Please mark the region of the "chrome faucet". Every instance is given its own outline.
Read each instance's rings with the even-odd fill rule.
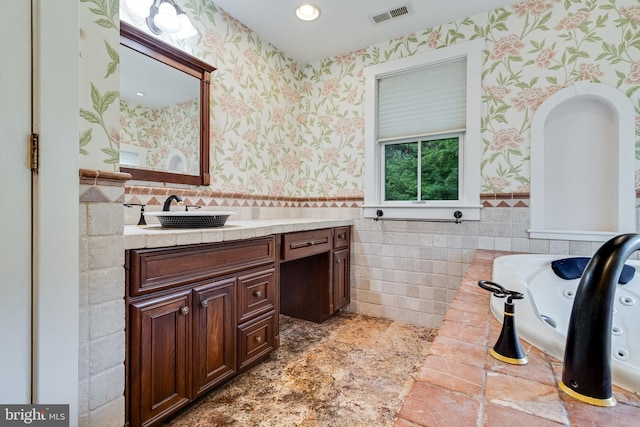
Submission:
[[[178,204],[182,204],[182,198],[176,195],[170,195],[165,201],[163,207],[163,211],[170,211],[171,202],[175,200]]]
[[[563,374],[559,386],[564,392],[586,403],[599,406],[612,406],[617,403],[612,394],[611,365],[611,344],[612,316],[617,283],[627,258],[635,251],[640,249],[640,234],[623,234],[609,240],[599,248],[586,267],[582,275],[573,304],[565,347]]]

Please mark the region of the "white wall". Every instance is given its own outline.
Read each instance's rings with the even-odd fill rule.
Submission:
[[[0,203],[0,234],[2,241],[0,249],[0,275],[2,282],[0,289],[0,336],[5,345],[0,355],[0,402],[7,404],[28,404],[31,399],[31,221],[29,213],[31,209],[31,174],[28,163],[28,136],[31,132],[31,66],[30,5],[25,1],[13,5],[12,13],[0,13],[0,36],[3,41],[13,37],[12,42],[3,44],[3,56],[11,59],[10,66],[0,67],[0,121],[2,125],[2,153],[0,157],[0,193],[10,197],[10,202]]]

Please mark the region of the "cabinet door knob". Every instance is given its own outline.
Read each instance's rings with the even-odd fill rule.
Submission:
[[[190,310],[188,306],[185,306],[180,309],[181,314],[186,315],[188,314]]]
[[[253,295],[258,298],[260,298],[262,296],[262,292],[259,290],[258,290],[254,292]]]
[[[261,336],[257,336],[253,339],[258,343],[262,342],[262,338]]]
[[[206,308],[208,305],[208,300],[203,300],[201,303],[201,307],[204,308]]]

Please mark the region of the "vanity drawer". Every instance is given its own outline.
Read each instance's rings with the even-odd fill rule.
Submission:
[[[243,371],[269,357],[269,353],[275,348],[275,310],[268,313],[238,327],[238,334],[239,352],[238,359],[239,371]]]
[[[167,248],[139,249],[130,250],[126,252],[125,267],[127,271],[129,297],[136,296],[167,289],[227,274],[232,274],[250,268],[272,265],[275,261],[275,237],[270,237],[224,243],[191,245]]]
[[[330,251],[332,244],[332,229],[323,229],[317,230],[285,234],[282,237],[282,252],[281,256],[283,261],[292,260]]]
[[[256,316],[274,309],[276,300],[275,269],[269,269],[245,275],[238,277],[239,293],[239,305],[238,324],[242,323]]]
[[[338,249],[349,247],[350,243],[350,227],[338,227],[334,229],[333,248]]]

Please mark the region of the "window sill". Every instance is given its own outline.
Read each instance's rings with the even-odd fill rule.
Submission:
[[[461,221],[480,221],[480,215],[481,205],[460,205],[449,204],[440,206],[426,206],[422,205],[410,206],[370,205],[363,205],[363,213],[365,218],[374,218],[398,220],[448,221],[455,221],[454,213],[459,210],[462,214]],[[378,217],[377,213],[380,209],[384,215]]]
[[[565,230],[554,230],[556,229],[539,230],[529,229],[528,231],[530,239],[566,240],[573,241],[581,241],[604,242],[612,238],[624,233],[624,231],[587,231]]]

